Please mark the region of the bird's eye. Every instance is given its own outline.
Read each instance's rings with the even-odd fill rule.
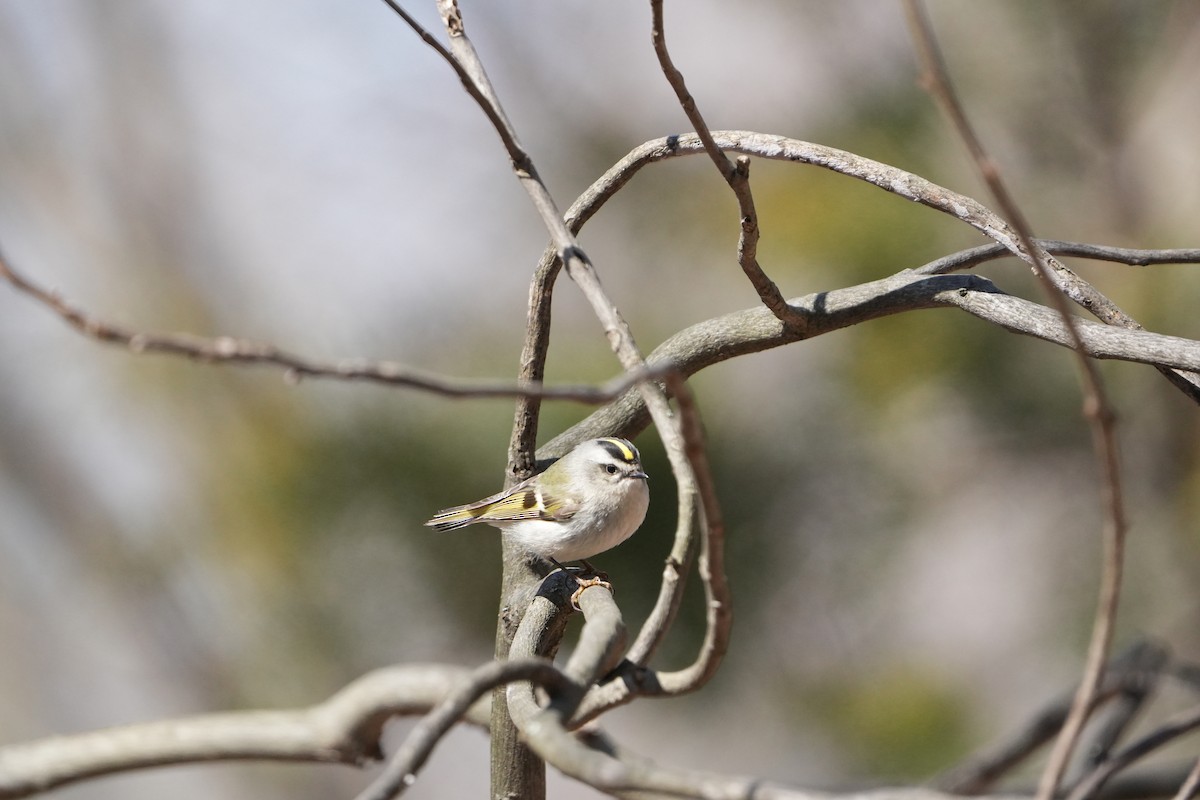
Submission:
[[[605,465],[605,469],[608,474],[613,475],[617,474],[619,470],[617,466],[610,463]]]

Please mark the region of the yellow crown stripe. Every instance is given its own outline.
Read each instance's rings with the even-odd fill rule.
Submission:
[[[628,462],[634,462],[637,458],[636,453],[628,443],[621,439],[613,438],[601,438],[600,441],[607,442],[617,448],[621,453],[624,460]]]

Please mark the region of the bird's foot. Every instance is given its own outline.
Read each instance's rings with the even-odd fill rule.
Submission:
[[[572,607],[576,610],[582,610],[579,603],[582,594],[585,590],[594,586],[601,586],[605,588],[612,594],[614,593],[613,585],[607,580],[607,574],[596,572],[590,569],[590,565],[588,565],[589,569],[592,573],[591,577],[584,577],[576,576],[575,578],[578,588],[571,594],[571,601]]]

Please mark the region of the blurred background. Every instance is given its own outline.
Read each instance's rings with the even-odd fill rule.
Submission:
[[[547,239],[488,124],[445,64],[378,1],[0,0],[0,247],[18,269],[97,315],[138,329],[257,338],[318,359],[385,358],[457,377],[507,378],[516,374],[530,274]],[[450,401],[407,391],[311,380],[289,387],[276,370],[214,366],[127,352],[86,340],[34,301],[0,285],[0,743],[201,711],[313,704],[369,669],[397,662],[479,663],[490,656],[498,585],[498,535],[488,527],[437,536],[420,525],[433,511],[498,489],[513,410],[511,401]],[[910,313],[718,366],[695,378],[725,511],[736,620],[731,652],[714,682],[694,697],[636,703],[607,715],[605,725],[632,748],[665,762],[818,786],[921,780],[1006,734],[1078,678],[1099,572],[1099,490],[1070,355],[950,311]],[[1200,15],[1187,1],[929,4],[964,102],[1038,235],[1131,247],[1200,246]],[[806,138],[885,161],[990,203],[931,101],[920,89],[899,3],[693,0],[666,8],[670,48],[710,125]],[[647,3],[464,2],[468,28],[522,137],[562,208],[633,145],[688,128],[651,53]],[[737,205],[707,159],[693,157],[647,168],[582,232],[581,240],[645,351],[683,327],[757,302],[736,264]],[[1118,646],[1146,634],[1166,639],[1181,657],[1200,657],[1200,452],[1196,408],[1148,367],[1102,364],[1118,412],[1132,535]],[[789,297],[879,278],[983,241],[956,221],[847,179],[796,165],[755,162],[752,173],[763,230],[760,260]],[[62,798],[349,797],[369,776],[347,767],[245,764],[163,769],[60,790]],[[1080,272],[1152,330],[1200,338],[1197,267],[1079,264]],[[636,538],[600,559],[634,630],[649,611],[673,527],[673,486],[656,436],[638,438],[654,481],[651,517]],[[597,323],[565,277],[556,295],[550,381],[605,381],[618,370]],[[449,737],[409,797],[480,796],[487,788],[486,737],[465,729]],[[669,667],[692,658],[702,619],[693,601],[660,661]],[[1007,291],[1039,299],[1026,268],[1008,259],[982,270]],[[544,414],[543,442],[590,411],[557,403]],[[597,793],[551,775],[553,797],[591,798]],[[432,2],[407,6],[436,31]]]

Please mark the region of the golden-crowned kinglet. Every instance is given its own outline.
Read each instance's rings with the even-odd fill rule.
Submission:
[[[440,531],[454,530],[480,521],[495,526],[527,551],[553,561],[581,561],[616,546],[631,536],[644,520],[649,500],[647,476],[642,468],[638,451],[629,441],[618,438],[600,438],[581,443],[543,472],[524,481],[509,490],[472,503],[440,511],[424,524]]]

